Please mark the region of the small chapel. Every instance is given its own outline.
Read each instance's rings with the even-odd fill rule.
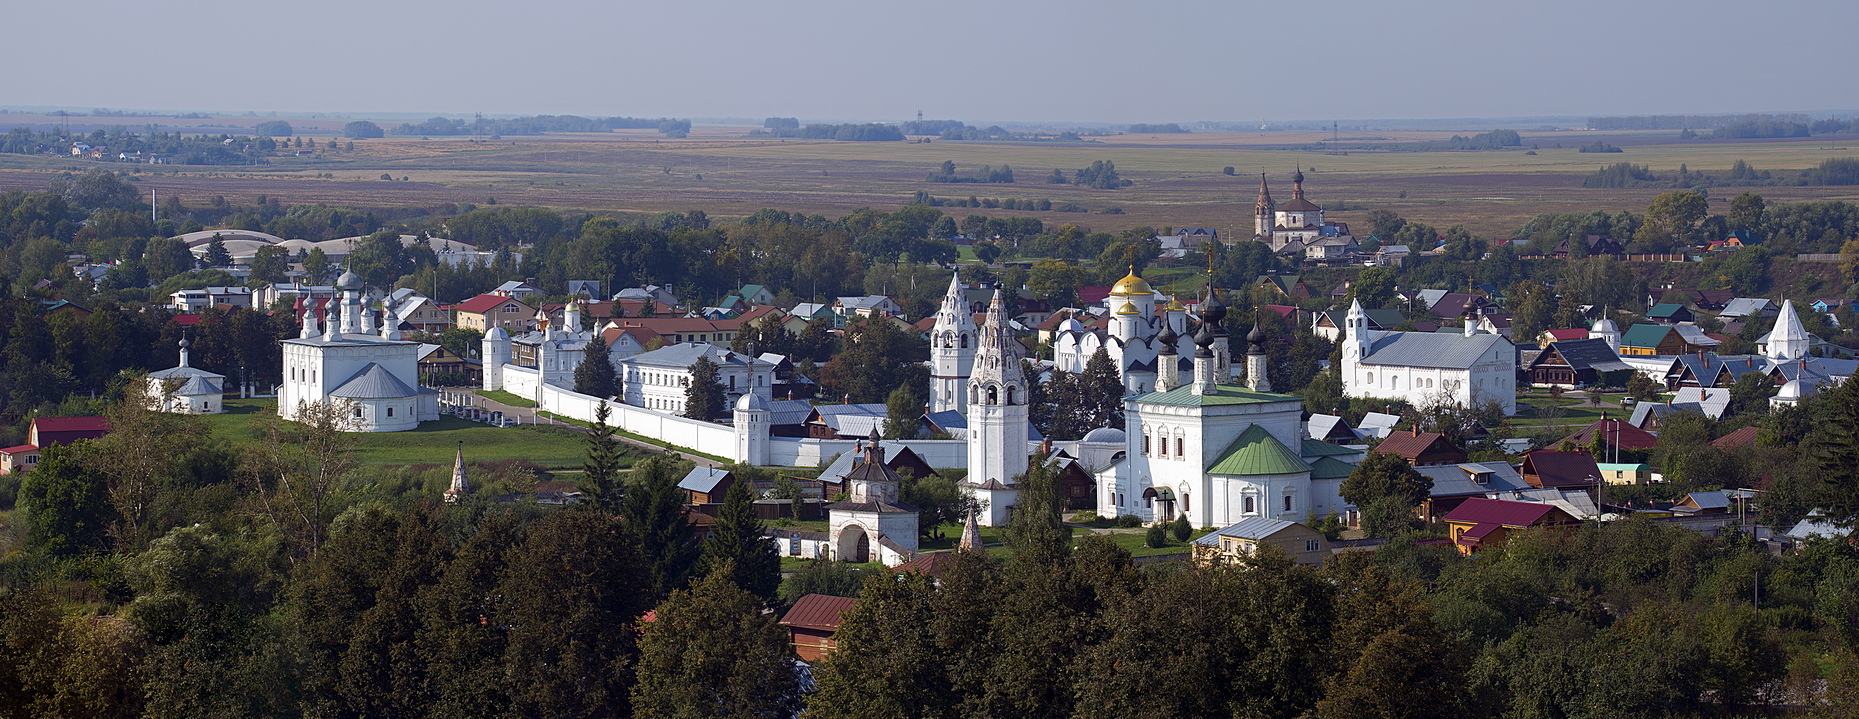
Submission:
[[[181,414],[223,414],[224,376],[190,366],[190,341],[184,338],[179,343],[179,363],[176,367],[148,373],[147,400],[151,408],[165,412]]]
[[[831,559],[859,563],[877,561],[887,566],[895,566],[910,560],[918,549],[918,509],[899,500],[903,478],[885,464],[885,452],[875,427],[861,449],[862,455],[844,478],[847,498],[827,505]]]

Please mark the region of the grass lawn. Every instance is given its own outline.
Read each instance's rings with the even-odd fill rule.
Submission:
[[[533,400],[529,400],[504,390],[485,391],[481,390],[476,393],[485,398],[510,406],[525,408],[533,408],[537,406]]]
[[[1158,548],[1147,547],[1145,543],[1145,532],[1132,532],[1111,535],[1113,542],[1130,551],[1133,556],[1152,556],[1187,553],[1189,549],[1187,542],[1175,542],[1171,536],[1166,546]],[[1206,534],[1212,530],[1196,529],[1190,536],[1190,542]]]
[[[373,467],[420,464],[446,465],[452,462],[458,443],[463,442],[467,461],[478,462],[519,459],[535,463],[551,470],[579,470],[584,460],[582,433],[567,429],[529,425],[506,428],[500,428],[443,415],[440,420],[422,423],[418,429],[404,432],[358,434],[360,464]],[[225,414],[203,416],[204,420],[214,433],[237,446],[255,442],[260,438],[258,420],[274,413],[275,401],[267,399],[227,400]]]

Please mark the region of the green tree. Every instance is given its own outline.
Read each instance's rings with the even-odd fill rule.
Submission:
[[[1058,470],[1048,455],[1042,453],[1032,456],[1027,471],[1017,479],[1018,501],[1003,535],[1016,552],[1014,561],[1055,562],[1063,558],[1070,547],[1070,530],[1063,525],[1060,514],[1063,508]]]
[[[1432,480],[1416,471],[1400,456],[1389,453],[1371,452],[1351,473],[1340,486],[1340,495],[1346,501],[1359,507],[1365,507],[1371,502],[1384,497],[1397,497],[1411,509],[1427,498],[1432,488]]]
[[[1102,427],[1120,428],[1124,426],[1123,383],[1115,364],[1104,347],[1099,347],[1087,362],[1083,371],[1076,376],[1077,394],[1081,400],[1079,407],[1080,427],[1086,431]]]
[[[1768,375],[1762,372],[1750,372],[1737,379],[1730,392],[1730,412],[1732,416],[1758,415],[1767,413],[1770,406],[1769,399],[1779,393],[1779,389]]]
[[[612,412],[609,406],[603,399],[596,407],[595,420],[585,438],[586,447],[582,478],[578,486],[584,505],[610,516],[620,512],[624,503],[625,488],[621,481],[620,473],[623,467],[623,451],[615,436],[614,427],[607,422]]]
[[[597,335],[588,344],[582,360],[577,366],[574,374],[575,392],[604,399],[617,397],[620,393],[616,372],[609,358],[608,348],[604,339]]]
[[[846,563],[822,559],[804,561],[779,588],[781,600],[790,604],[808,594],[820,594],[843,597],[858,597],[865,582],[865,574],[861,569]]]
[[[290,258],[287,249],[273,245],[259,247],[255,252],[250,264],[251,278],[272,283],[285,281],[289,266]]]
[[[1658,383],[1642,373],[1636,371],[1628,379],[1625,385],[1625,389],[1628,395],[1638,401],[1652,401],[1658,399],[1661,388]]]
[[[707,357],[701,357],[691,365],[689,382],[685,391],[685,410],[682,416],[707,421],[712,420],[722,415],[727,402],[725,390],[719,379],[718,365]]]
[[[913,439],[918,433],[927,402],[927,397],[921,396],[916,387],[909,385],[900,385],[890,393],[886,401],[887,417],[884,429],[884,438],[889,439]]]
[[[1393,269],[1382,267],[1364,268],[1349,289],[1349,300],[1361,302],[1365,309],[1376,309],[1388,307],[1393,303],[1397,281],[1397,277]]]
[[[762,597],[730,583],[731,567],[720,566],[689,590],[679,590],[658,606],[652,622],[645,624],[641,633],[637,682],[632,691],[632,712],[639,717],[675,717],[692,719],[787,718],[801,711],[803,700],[796,665],[792,659],[787,633],[774,616],[762,612]]]
[[[645,577],[654,599],[668,596],[671,591],[683,586],[696,558],[696,550],[684,512],[685,493],[677,486],[680,479],[679,464],[669,457],[655,456],[638,462],[633,468],[631,485],[624,494],[622,512],[628,531],[636,538],[645,562]]]
[[[1749,192],[1744,192],[1731,200],[1727,222],[1728,228],[1732,231],[1742,233],[1756,233],[1760,230],[1766,210],[1766,204],[1763,197]]]
[[[359,139],[380,138],[384,136],[383,130],[375,123],[364,120],[348,122],[344,127],[343,135],[348,138]]]
[[[896,717],[920,719],[962,715],[952,711],[960,704],[945,663],[949,653],[937,640],[938,614],[935,600],[939,592],[933,580],[919,573],[904,573],[891,580],[866,582],[856,602],[841,615],[841,626],[834,635],[835,649],[814,669],[818,689],[808,698],[807,715],[832,719],[856,717]]]
[[[271,120],[257,123],[253,129],[254,135],[266,137],[291,137],[294,133],[294,129],[289,122],[281,120]]]
[[[703,543],[700,564],[703,575],[723,573],[732,584],[768,603],[774,600],[781,578],[780,564],[774,541],[764,537],[764,527],[756,513],[753,493],[746,478],[738,478],[726,492],[723,505],[717,515],[715,527]]]
[[[1174,520],[1169,524],[1169,532],[1176,542],[1187,542],[1192,533],[1193,528],[1185,513],[1182,513]]]
[[[19,480],[18,502],[26,519],[26,545],[51,556],[63,556],[103,550],[108,547],[108,531],[114,516],[109,499],[105,477],[91,470],[88,456],[90,442],[79,442],[67,445],[51,445],[42,449],[39,462]]]
[[[1708,213],[1706,198],[1693,191],[1676,191],[1662,194],[1656,197],[1648,207],[1644,223],[1635,235],[1635,240],[1649,250],[1655,252],[1664,252],[1674,247],[1689,247],[1695,243],[1698,226]]]
[[[507,602],[499,617],[509,633],[502,667],[511,677],[511,702],[517,716],[567,717],[577,719],[613,716],[630,696],[638,653],[634,625],[653,602],[654,576],[639,537],[624,524],[595,512],[558,512],[535,521],[514,556],[519,556],[496,589]],[[678,520],[680,539],[684,535],[681,516]]]

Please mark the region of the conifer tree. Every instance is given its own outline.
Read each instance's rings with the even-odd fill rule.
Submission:
[[[765,602],[774,600],[780,580],[780,563],[773,540],[763,536],[764,527],[756,513],[753,501],[754,496],[746,479],[739,478],[728,489],[714,529],[703,544],[701,562],[706,576],[720,572],[726,573],[734,584]]]
[[[230,267],[233,263],[233,259],[220,236],[216,234],[210,243],[202,260],[204,265],[208,267]]]
[[[724,388],[718,379],[718,365],[707,357],[702,357],[690,366],[690,383],[686,390],[686,402],[684,416],[689,418],[709,421],[721,415],[725,409],[726,397]]]
[[[607,423],[612,410],[604,400],[597,405],[594,423],[586,437],[586,457],[583,467],[583,477],[578,487],[583,497],[583,503],[594,509],[611,515],[620,512],[625,488],[620,480],[622,449],[614,438],[614,428]]]
[[[1124,423],[1123,402],[1123,385],[1119,371],[1105,348],[1100,346],[1088,361],[1084,370],[1078,377],[1082,408],[1088,426],[1085,431],[1102,427],[1122,427]]]
[[[574,371],[575,391],[578,393],[603,398],[617,397],[620,392],[615,371],[611,363],[606,342],[597,334],[589,344],[582,360]]]
[[[636,537],[646,563],[646,578],[655,599],[662,598],[683,585],[696,557],[696,547],[691,539],[688,523],[684,515],[684,493],[677,485],[680,478],[678,463],[669,457],[657,456],[638,462],[632,470],[633,480],[622,501],[622,512],[628,531]]]

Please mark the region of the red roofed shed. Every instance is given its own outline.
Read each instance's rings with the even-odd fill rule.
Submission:
[[[802,596],[779,622],[789,630],[791,645],[799,658],[809,662],[819,661],[836,646],[833,637],[841,623],[841,615],[856,603],[857,599],[818,594]]]

